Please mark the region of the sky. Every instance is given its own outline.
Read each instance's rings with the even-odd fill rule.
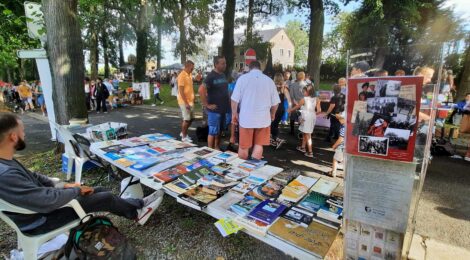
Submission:
[[[291,20],[298,20],[305,22],[305,17],[298,15],[294,10],[281,16],[266,22],[259,26],[255,23],[255,30],[274,29],[272,28],[284,27],[287,22]],[[467,27],[470,31],[470,0],[447,0],[445,7],[453,7],[457,15],[467,21],[466,29]],[[163,66],[172,64],[180,61],[179,57],[174,58],[174,47],[173,36],[164,36],[162,43],[164,57],[162,61]],[[211,44],[207,48],[215,52],[220,44],[221,44],[223,23],[222,16],[219,16],[214,22],[220,29],[216,34],[209,36],[207,42]],[[331,31],[334,25],[332,21],[333,16],[327,13],[326,12],[325,21],[324,35]],[[346,6],[339,5],[342,12],[349,12],[353,11],[360,6],[360,1],[356,2],[353,2]],[[126,59],[129,54],[135,54],[135,46],[131,45],[129,46],[125,46],[124,52]],[[235,30],[235,33],[242,33],[245,28],[241,27]]]

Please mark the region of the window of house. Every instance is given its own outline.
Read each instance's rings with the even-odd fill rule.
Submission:
[[[238,68],[238,63],[235,64],[236,68]]]
[[[239,68],[244,68],[244,63],[242,62],[240,62]]]
[[[288,50],[288,56],[290,59],[291,55],[291,50]]]
[[[240,56],[244,56],[244,50],[240,49]]]
[[[284,50],[282,49],[280,49],[280,56],[283,56]]]

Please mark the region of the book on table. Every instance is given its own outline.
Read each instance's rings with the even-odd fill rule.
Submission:
[[[242,181],[232,188],[231,191],[242,194],[243,195],[247,194],[249,192],[257,186],[256,184],[248,182]]]
[[[287,208],[285,205],[276,202],[268,199],[260,203],[252,210],[248,213],[248,217],[262,222],[269,225],[273,223]]]
[[[173,167],[154,174],[153,175],[154,178],[159,181],[163,183],[167,183],[172,181],[176,179],[187,172],[186,168],[184,166],[178,165],[180,166]]]
[[[238,154],[233,152],[227,151],[226,152],[220,153],[212,157],[213,159],[221,161],[226,163],[231,161],[237,158],[238,158]]]
[[[129,167],[136,163],[135,161],[132,161],[125,158],[121,158],[114,161],[114,162],[124,167]]]
[[[223,187],[212,185],[206,185],[208,186],[203,186],[202,190],[205,192],[210,194],[219,196],[224,194],[231,188],[229,187]]]
[[[232,180],[237,181],[239,181],[249,176],[249,174],[247,173],[242,172],[234,169],[230,169],[225,172],[225,177]]]
[[[177,200],[177,201],[181,203],[189,206],[196,209],[201,210],[207,206],[209,204],[218,198],[216,195],[211,194],[204,192],[200,186],[199,186],[192,188],[185,192],[185,193],[178,195]]]
[[[161,161],[159,158],[145,158],[147,159],[137,160],[135,164],[130,167],[132,169],[138,170],[139,171],[143,171],[157,164]]]
[[[284,185],[278,182],[273,180],[269,180],[268,182],[263,185],[258,186],[249,192],[249,195],[253,196],[261,200],[272,199],[273,199],[277,198],[280,194],[281,190],[283,189]]]
[[[320,178],[311,188],[310,191],[311,191],[322,194],[328,196],[330,196],[333,191],[339,184],[339,183],[334,181],[328,180],[324,178]]]
[[[314,213],[312,213],[303,209],[293,206],[295,207],[290,208],[287,212],[286,211],[282,217],[289,220],[301,225],[305,227],[308,227],[312,221],[314,216]]]
[[[326,205],[326,201],[328,197],[322,194],[314,192],[311,192],[306,196],[299,202],[297,206],[313,213],[315,213],[322,207]]]
[[[193,185],[198,183],[198,180],[206,176],[214,176],[212,170],[211,172],[210,168],[203,166],[205,167],[200,167],[185,174],[178,177],[180,180],[188,184],[189,185]]]
[[[234,222],[238,225],[240,226],[248,232],[262,237],[266,236],[271,225],[261,222],[260,221],[248,218],[246,217],[238,216],[234,218]]]
[[[185,183],[177,179],[164,185],[164,187],[171,191],[176,193],[179,194],[185,193],[188,190],[196,186],[192,185],[188,185]]]
[[[247,160],[239,165],[237,166],[244,171],[249,172],[251,172],[264,166],[267,162],[268,161],[252,159],[251,160]]]
[[[301,171],[296,169],[289,169],[291,170],[286,170],[282,172],[275,175],[272,179],[276,181],[285,185],[286,185],[290,182],[296,178],[300,175],[301,175]]]
[[[297,202],[301,200],[308,192],[308,191],[315,183],[318,179],[316,178],[304,176],[300,175],[295,179],[288,184],[282,191],[281,195],[279,196],[279,200],[284,200],[293,202]]]
[[[243,199],[238,202],[233,204],[230,206],[230,210],[240,216],[245,216],[252,210],[262,201],[254,197],[246,195]]]
[[[326,256],[338,234],[339,230],[325,226],[314,221],[310,223],[308,227],[306,227],[281,217],[270,227],[268,233],[280,239],[297,247],[322,259]]]

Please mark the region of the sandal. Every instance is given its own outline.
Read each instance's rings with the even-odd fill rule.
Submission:
[[[306,152],[305,148],[303,148],[300,146],[299,145],[296,149],[301,152],[305,153]]]
[[[306,152],[304,155],[307,157],[312,158],[314,157],[312,152]]]

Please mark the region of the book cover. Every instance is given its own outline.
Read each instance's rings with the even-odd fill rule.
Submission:
[[[238,181],[236,181],[216,175],[216,177],[212,179],[212,185],[218,186],[221,187],[229,187],[234,186],[238,184]]]
[[[135,165],[135,162],[127,159],[125,158],[121,158],[117,160],[114,161],[118,164],[124,167],[128,167],[133,165],[134,163]]]
[[[229,162],[237,158],[238,156],[238,154],[228,151],[221,153],[214,156],[213,158],[219,160],[223,162]]]
[[[148,142],[138,137],[132,137],[134,138],[125,139],[121,140],[121,143],[129,147],[135,147],[144,145],[148,144]]]
[[[255,219],[267,224],[272,224],[287,208],[286,206],[271,200],[265,200],[256,206],[248,215],[250,218]]]
[[[102,148],[100,149],[106,153],[110,152],[117,153],[121,153],[119,152],[123,149],[129,148],[130,147],[121,144],[115,145],[114,145]]]
[[[250,183],[249,183],[242,181],[232,188],[231,191],[233,191],[244,195],[245,194],[252,190],[252,189],[256,187],[256,184]]]
[[[325,226],[335,229],[339,230],[340,226],[341,228],[341,223],[339,223],[323,218],[319,217],[317,213],[315,213],[312,219],[313,221]]]
[[[266,198],[276,198],[280,195],[281,191],[284,187],[284,185],[278,182],[273,180],[269,180],[267,183],[257,189],[259,194],[265,197]]]
[[[149,158],[145,159],[139,160],[129,168],[137,170],[139,171],[142,171],[147,169],[160,162],[161,161],[157,158]]]
[[[312,221],[313,217],[314,214],[304,210],[296,207],[293,207],[287,211],[282,217],[294,222],[295,222],[305,227],[308,227]]]
[[[286,186],[282,191],[282,193],[280,197],[280,199],[294,202],[298,202],[303,197],[307,194],[309,188],[318,180],[317,178],[309,177],[304,176],[300,175]]]
[[[326,203],[327,197],[321,194],[313,192],[311,192],[303,199],[302,199],[298,205],[298,207],[300,207],[304,209],[313,213],[317,212],[321,207],[326,205]]]
[[[214,150],[209,148],[203,148],[205,149],[201,149],[194,152],[194,154],[198,156],[203,157],[210,154],[214,152]]]
[[[119,159],[123,157],[117,153],[113,152],[108,152],[104,154],[104,155],[112,160],[114,160],[114,161]]]
[[[301,173],[301,171],[296,169],[291,169],[293,170],[286,170],[274,176],[273,175],[273,179],[277,181],[286,185],[293,180],[298,177]]]
[[[184,193],[191,188],[193,188],[193,186],[192,186],[180,181],[180,180],[177,179],[173,181],[164,185],[164,187],[178,194],[180,194]]]
[[[313,187],[309,190],[315,192],[328,196],[330,196],[332,192],[339,184],[339,183],[322,178],[321,178],[312,186]]]
[[[323,259],[326,255],[337,236],[338,230],[313,222],[306,228],[300,225],[283,218],[279,218],[269,229],[269,233],[278,238],[305,250]]]
[[[215,201],[208,206],[208,208],[212,208],[229,216],[234,217],[239,216],[230,210],[231,205],[232,205],[240,201],[244,198],[244,196],[238,193],[232,192],[227,192],[220,197]]]
[[[340,224],[342,223],[342,219],[341,215],[342,209],[341,212],[339,214],[328,210],[328,208],[320,208],[317,213],[317,216],[320,218],[324,219]]]
[[[242,200],[238,202],[231,205],[230,210],[240,216],[245,216],[254,208],[260,203],[261,203],[261,200],[251,196],[245,196]]]
[[[260,185],[264,183],[265,181],[266,183],[266,180],[263,176],[259,176],[251,175],[247,177],[243,180],[246,182],[252,183],[256,185]]]
[[[256,234],[257,235],[265,237],[268,232],[268,231],[271,226],[259,221],[252,219],[240,216],[238,216],[234,218],[235,223],[240,226],[244,228],[247,232]]]
[[[220,219],[214,224],[222,235],[224,237],[225,237],[231,234],[236,233],[243,228],[239,226],[230,218],[223,218],[221,219]]]
[[[176,179],[182,175],[183,173],[178,168],[174,167],[173,167],[157,173],[153,174],[153,177],[161,182],[165,183],[170,182]]]
[[[192,203],[196,202],[197,205],[203,207],[207,206],[208,204],[217,199],[217,196],[202,191],[202,187],[195,187],[190,189],[184,193],[179,195],[179,199],[180,198],[189,202]]]
[[[203,186],[202,191],[214,195],[221,195],[228,191],[230,189],[227,187],[222,187],[213,185],[209,185],[207,186]]]
[[[229,170],[227,170],[225,177],[232,180],[237,181],[241,180],[249,176],[249,174],[242,172],[231,169]]]

